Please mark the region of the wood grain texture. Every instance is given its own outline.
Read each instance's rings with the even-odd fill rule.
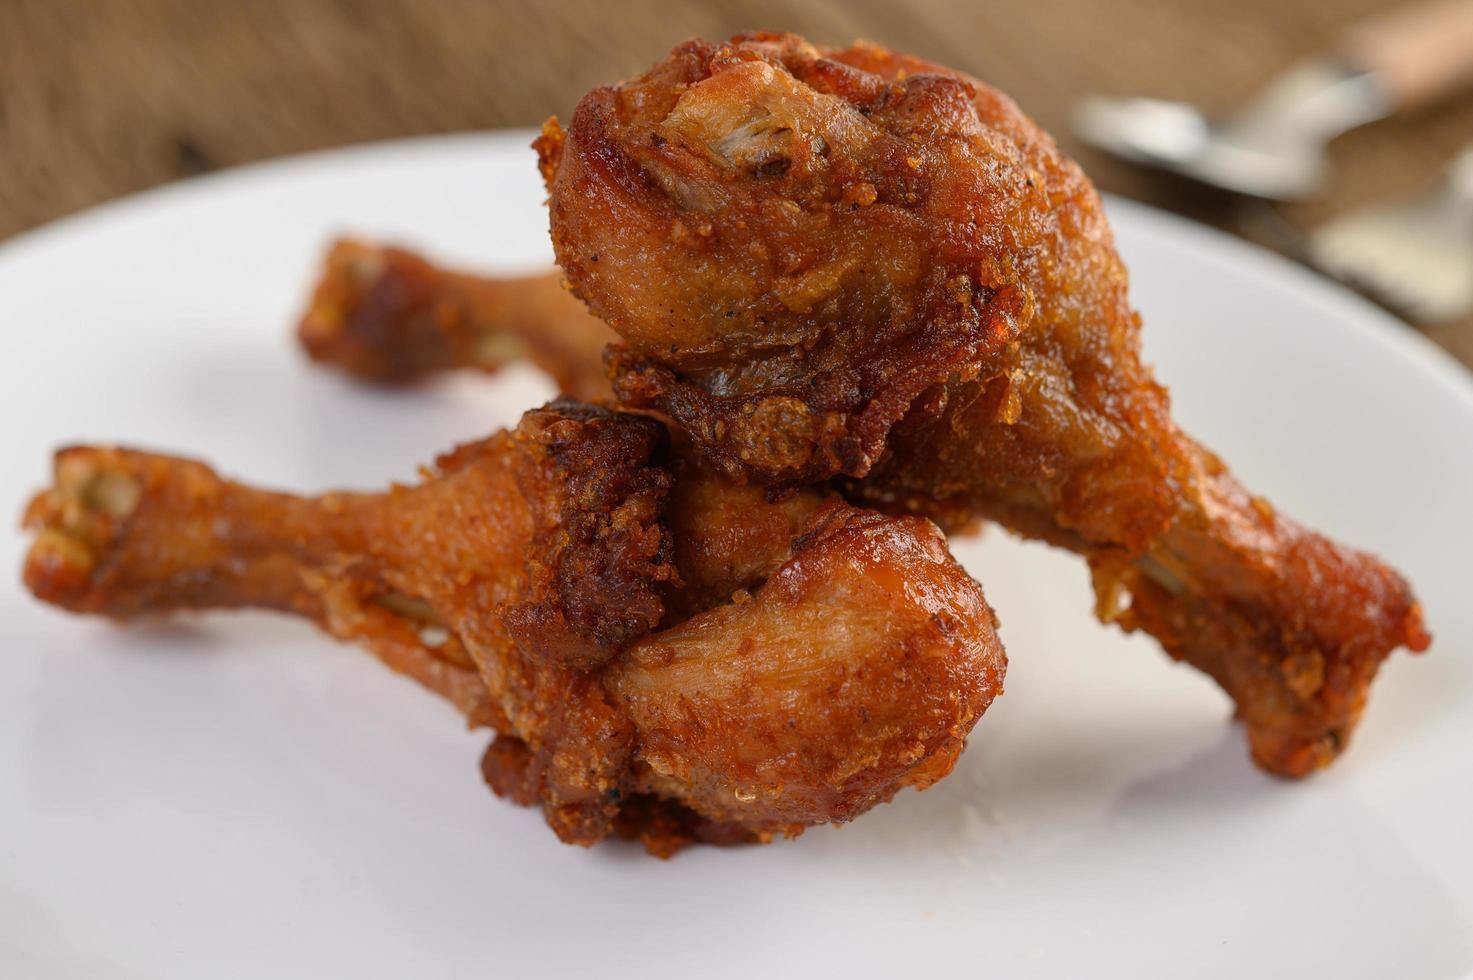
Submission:
[[[972,72],[1010,93],[1078,158],[1103,189],[1153,203],[1278,247],[1282,236],[1360,204],[1411,194],[1431,184],[1445,163],[1473,136],[1473,96],[1368,127],[1335,143],[1336,182],[1322,200],[1281,209],[1243,208],[1231,198],[1174,178],[1141,172],[1083,147],[1066,132],[1070,108],[1083,92],[1156,95],[1228,108],[1296,58],[1319,50],[1352,21],[1388,8],[1387,0],[1241,0],[1230,5],[1206,0],[1031,0],[1025,3],[880,0],[658,0],[258,0],[249,4],[177,0],[0,0],[0,238],[113,197],[205,171],[290,153],[395,137],[537,123],[552,113],[565,114],[588,87],[635,73],[687,35],[722,36],[752,28],[793,30],[830,44],[865,36]],[[1432,338],[1473,366],[1473,321],[1425,328]]]

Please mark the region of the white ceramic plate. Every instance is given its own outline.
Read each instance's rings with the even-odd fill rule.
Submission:
[[[1276,782],[1251,768],[1224,699],[1204,677],[1091,620],[1087,574],[1076,559],[994,533],[955,547],[1000,611],[1011,662],[1006,694],[982,720],[953,776],[925,794],[909,791],[850,826],[763,848],[690,850],[665,863],[618,842],[586,851],[559,845],[537,814],[493,798],[477,774],[486,733],[467,733],[452,709],[348,647],[270,614],[216,615],[129,630],[60,614],[31,601],[14,582],[25,541],[11,529],[0,546],[0,974],[8,977],[765,976],[1464,976],[1473,965],[1473,500],[1473,392],[1462,370],[1381,312],[1291,266],[1209,231],[1118,200],[1111,208],[1147,324],[1146,347],[1188,427],[1228,457],[1246,481],[1304,520],[1393,560],[1418,586],[1437,639],[1429,656],[1390,659],[1351,751],[1334,769],[1303,783]],[[523,132],[385,145],[274,163],[190,182],[95,210],[0,246],[1,516],[12,522],[61,443],[114,440],[205,457],[229,473],[285,488],[378,487],[457,441],[481,436],[552,394],[532,370],[452,379],[412,392],[368,391],[306,364],[288,333],[324,243],[340,229],[404,241],[463,264],[512,270],[549,262],[542,195]]]

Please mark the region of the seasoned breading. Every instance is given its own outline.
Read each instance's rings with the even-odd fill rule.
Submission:
[[[1304,528],[1240,486],[1222,463],[1172,422],[1167,393],[1140,358],[1140,325],[1098,196],[1079,168],[1005,96],[969,76],[870,44],[826,51],[791,35],[753,34],[722,44],[688,41],[638,79],[593,90],[579,103],[565,132],[552,120],[538,142],[557,257],[574,289],[623,338],[611,364],[620,400],[671,416],[712,464],[732,475],[782,488],[837,477],[853,500],[958,526],[983,518],[1075,550],[1093,566],[1101,618],[1153,633],[1170,654],[1211,674],[1235,700],[1257,763],[1275,773],[1298,777],[1331,762],[1345,746],[1381,661],[1396,647],[1426,648],[1419,607],[1407,583],[1387,565]]]
[[[494,279],[444,270],[408,250],[342,238],[329,248],[307,309],[298,325],[298,339],[312,358],[371,381],[401,383],[446,370],[471,367],[492,373],[514,359],[527,358],[548,373],[566,396],[587,401],[608,400],[610,389],[600,355],[614,334],[565,290],[558,273]]]
[[[925,787],[950,771],[968,733],[1000,689],[1006,662],[982,590],[950,557],[937,527],[921,518],[884,516],[811,491],[774,503],[687,460],[657,420],[561,401],[527,414],[517,428],[442,456],[420,484],[377,494],[335,493],[308,499],[229,483],[198,462],[120,449],[77,447],[57,454],[54,486],[32,500],[25,523],[37,533],[25,566],[25,582],[39,598],[73,611],[126,619],[187,609],[259,606],[306,616],[337,637],[355,640],[500,733],[482,764],[492,788],[523,803],[538,803],[562,840],[587,845],[616,832],[641,838],[652,851],[665,854],[689,840],[761,840],[855,817],[907,785]]]

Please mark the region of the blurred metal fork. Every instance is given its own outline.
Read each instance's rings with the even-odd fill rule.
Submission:
[[[1357,286],[1415,320],[1426,322],[1454,320],[1473,312],[1473,146],[1468,147],[1452,162],[1440,187],[1426,195],[1404,203],[1368,208],[1332,221],[1311,232],[1305,247],[1311,261],[1337,279]]]

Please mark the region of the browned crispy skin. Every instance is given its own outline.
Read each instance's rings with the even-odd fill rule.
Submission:
[[[371,381],[397,383],[460,367],[492,371],[524,356],[549,374],[566,396],[586,401],[607,400],[610,391],[600,355],[615,335],[562,287],[559,273],[508,278],[477,277],[439,268],[411,251],[344,238],[331,245],[307,310],[298,326],[298,338],[312,358]]]
[[[26,561],[25,580],[37,597],[69,609],[123,618],[184,608],[262,606],[311,616],[330,632],[350,639],[391,635],[408,645],[422,628],[448,631],[434,657],[478,672],[487,695],[479,716],[527,741],[538,757],[540,798],[552,828],[566,840],[585,842],[607,835],[618,806],[607,797],[627,780],[635,746],[633,728],[603,691],[593,670],[656,626],[665,612],[657,585],[673,575],[670,540],[660,521],[671,476],[653,460],[666,438],[656,423],[572,406],[530,413],[517,429],[448,453],[425,483],[379,495],[337,493],[311,499],[260,491],[222,480],[200,463],[122,450],[74,448],[57,455],[55,487],[32,502],[26,522],[40,532]]]
[[[1258,764],[1275,773],[1300,776],[1332,761],[1346,742],[1380,661],[1399,644],[1420,651],[1428,642],[1411,589],[1393,569],[1300,527],[1240,487],[1219,461],[1171,422],[1168,396],[1139,358],[1139,323],[1098,197],[1077,166],[1005,96],[967,76],[868,44],[824,52],[791,35],[752,35],[724,44],[688,41],[639,79],[588,93],[564,131],[551,121],[538,142],[558,259],[575,290],[625,341],[614,354],[615,390],[629,405],[658,407],[685,429],[715,466],[777,486],[844,476],[854,497],[888,509],[926,514],[950,527],[981,516],[1083,553],[1094,567],[1101,617],[1155,634],[1170,654],[1210,673],[1235,700]]]
[[[668,853],[689,839],[725,843],[797,834],[808,825],[848,820],[908,785],[924,787],[949,772],[967,734],[1000,688],[1005,663],[991,611],[974,581],[951,559],[936,526],[918,517],[885,517],[809,491],[770,505],[762,495],[667,455],[667,436],[657,421],[562,402],[528,414],[517,428],[442,457],[421,484],[380,494],[335,493],[307,499],[225,482],[201,463],[121,449],[73,448],[57,454],[55,486],[33,500],[25,520],[36,533],[24,577],[36,596],[67,609],[123,619],[190,608],[260,606],[309,616],[330,633],[360,642],[500,733],[482,763],[495,791],[524,803],[539,803],[562,840],[587,845],[614,832],[639,837],[655,853]]]
[[[752,813],[764,814],[758,830],[795,832],[821,813],[824,820],[848,821],[907,785],[926,787],[951,770],[966,733],[998,689],[1002,659],[991,630],[992,618],[970,578],[950,559],[939,531],[928,521],[863,512],[835,501],[819,509],[801,537],[784,544],[793,553],[758,588],[637,642],[607,672],[606,685],[640,730],[640,755],[648,771],[647,787],[668,798],[700,800],[699,813],[723,822],[753,826]]]

